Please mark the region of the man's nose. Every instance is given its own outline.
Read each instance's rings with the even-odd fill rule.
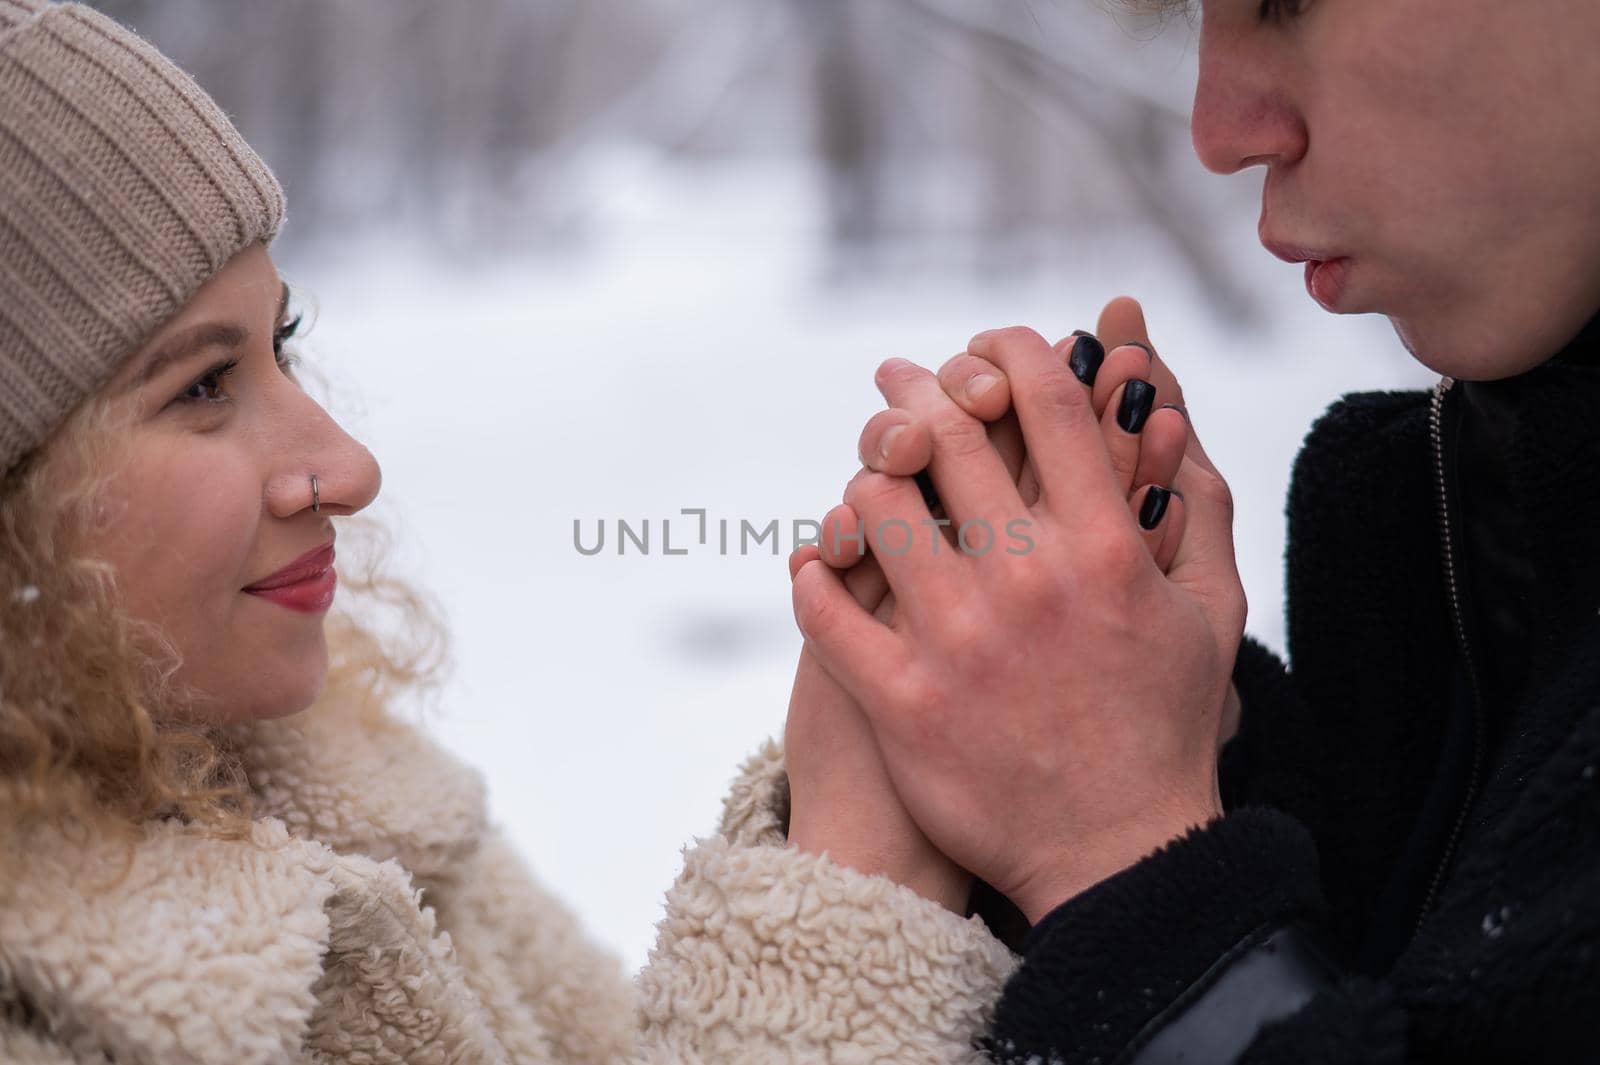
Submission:
[[[1200,55],[1200,68],[1191,120],[1191,137],[1198,158],[1209,171],[1228,175],[1254,165],[1291,165],[1305,155],[1308,139],[1305,123],[1293,100],[1289,70],[1279,68],[1283,60],[1271,53],[1270,43],[1249,41],[1249,32],[1230,28],[1209,32],[1203,27]]]

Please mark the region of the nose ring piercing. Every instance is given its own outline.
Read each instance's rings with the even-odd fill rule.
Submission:
[[[320,496],[317,475],[310,475],[313,503],[312,509],[315,513],[320,511]]]

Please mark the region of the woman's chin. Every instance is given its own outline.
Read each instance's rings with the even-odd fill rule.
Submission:
[[[246,723],[273,720],[292,716],[308,710],[315,704],[320,693],[320,688],[308,696],[286,699],[279,702],[251,707],[244,715],[237,719],[237,723]]]
[[[314,663],[306,665],[299,678],[303,681],[292,689],[280,693],[277,699],[263,702],[253,708],[248,720],[270,720],[294,715],[312,707],[325,691],[328,670],[325,649],[323,655]]]
[[[310,709],[323,694],[328,677],[328,661],[325,643],[319,641],[317,646],[300,655],[285,658],[280,665],[265,673],[256,671],[231,683],[205,685],[208,691],[215,693],[195,702],[194,716],[212,725],[239,725],[288,717]]]

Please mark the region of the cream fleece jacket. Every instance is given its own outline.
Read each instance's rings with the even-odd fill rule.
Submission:
[[[688,849],[647,966],[630,985],[617,961],[591,944],[567,909],[538,886],[487,815],[481,778],[405,722],[318,709],[240,730],[238,740],[260,806],[249,839],[219,840],[176,822],[152,823],[133,846],[54,830],[0,827],[0,1061],[42,1065],[97,1063],[179,1065],[531,1063],[535,1065],[766,1063],[966,1062],[1016,958],[975,919],[964,920],[898,886],[786,848],[787,786],[780,749],[770,744],[747,764],[726,802],[719,832]]]

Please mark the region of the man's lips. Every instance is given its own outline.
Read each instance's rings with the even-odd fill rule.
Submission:
[[[1345,292],[1351,267],[1350,257],[1330,250],[1294,244],[1267,236],[1263,226],[1260,236],[1261,243],[1268,251],[1285,262],[1306,264],[1305,283],[1309,295],[1327,311],[1336,312],[1341,305],[1341,299]]]
[[[244,588],[246,592],[264,591],[283,587],[318,577],[331,568],[335,557],[334,542],[331,541],[297,558],[266,578]]]
[[[1292,263],[1313,262],[1327,262],[1342,258],[1342,256],[1334,252],[1279,241],[1262,235],[1261,240],[1262,245],[1275,256],[1286,262]]]

